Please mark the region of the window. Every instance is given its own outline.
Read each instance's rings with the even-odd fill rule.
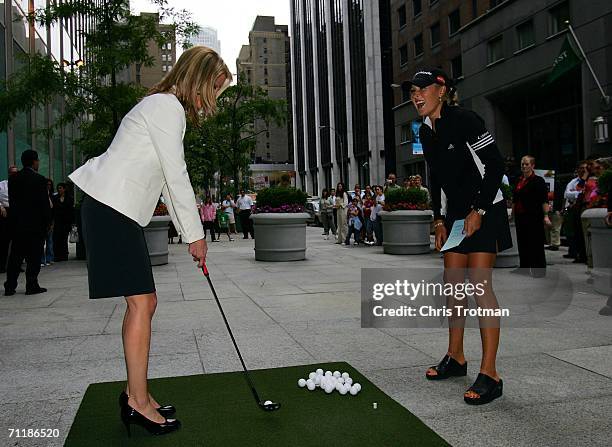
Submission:
[[[267,43],[267,38],[263,38],[263,43]]]
[[[162,71],[165,72],[167,71],[167,66],[165,65],[162,66]]]
[[[461,26],[460,15],[460,11],[461,10],[457,9],[451,13],[448,17],[449,29],[449,35],[453,35],[454,34],[459,30]]]
[[[407,45],[404,45],[400,47],[400,66],[407,64],[408,60],[408,49]]]
[[[491,64],[500,60],[503,58],[503,39],[501,35],[491,39],[488,43],[488,64]]]
[[[267,67],[265,68],[264,69],[264,75],[268,76],[266,75],[268,75],[268,71]]]
[[[267,76],[264,80],[264,84],[267,85],[268,85],[268,80]]]
[[[264,47],[263,50],[264,54],[267,54],[267,47]]]
[[[405,26],[406,26],[407,21],[406,16],[406,7],[404,3],[398,10],[397,9],[399,27],[401,28]]]
[[[402,102],[405,102],[410,100],[410,94],[411,84],[407,82],[403,82],[401,86],[402,94]]]
[[[419,16],[422,12],[422,4],[421,0],[414,0],[412,1],[413,7],[413,17],[415,17]]]
[[[269,149],[270,147],[270,143],[268,143],[270,142],[266,143],[266,148]]]
[[[268,63],[268,59],[266,58],[264,58],[264,64],[267,64]]]
[[[414,38],[414,53],[415,57],[417,57],[423,54],[423,37],[421,33]]]
[[[269,161],[271,159],[271,155],[270,152],[268,152],[266,153],[266,157]]]
[[[170,42],[166,44],[166,49],[171,50],[172,48],[172,42],[171,44]]]
[[[549,35],[553,35],[558,33],[566,29],[569,23],[570,18],[569,13],[569,6],[568,2],[564,2],[560,4],[549,10]]]
[[[460,55],[451,60],[451,77],[455,79],[457,79],[463,76],[462,65],[462,59]]]
[[[440,44],[440,23],[438,22],[431,26],[430,31],[431,43],[431,47],[433,47]]]
[[[266,137],[269,138],[270,136],[270,132],[268,131],[266,131]]]
[[[168,72],[169,71],[172,69],[172,65],[168,65],[167,68]]]
[[[535,43],[533,20],[528,20],[530,21],[524,23],[516,27],[518,42],[518,49],[521,50],[530,46]]]
[[[161,59],[161,60],[165,62],[166,60],[167,62],[166,55],[167,54],[162,54]]]
[[[410,142],[411,140],[411,125],[409,124],[403,124],[401,127],[400,144],[405,144]]]

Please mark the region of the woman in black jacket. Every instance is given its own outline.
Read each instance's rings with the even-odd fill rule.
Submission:
[[[57,195],[53,197],[53,210],[54,220],[53,233],[54,257],[56,262],[64,261],[68,261],[68,236],[72,226],[74,210],[73,206],[72,199],[67,193],[66,184],[60,182],[57,186]]]
[[[464,219],[463,230],[465,237],[459,245],[444,252],[445,282],[457,284],[463,283],[467,274],[471,283],[484,285],[485,294],[475,299],[479,308],[498,309],[498,304],[492,289],[492,272],[497,252],[508,248],[512,245],[505,202],[500,191],[504,169],[504,162],[492,137],[485,127],[483,120],[476,113],[455,105],[455,90],[451,81],[442,70],[433,69],[416,72],[411,82],[411,100],[424,123],[419,132],[430,174],[431,192],[434,214],[435,241],[436,249],[441,250],[455,221]],[[465,402],[472,405],[485,404],[502,395],[503,384],[495,367],[500,332],[499,317],[480,317],[483,356],[477,380],[464,394]],[[432,381],[467,375],[467,364],[463,350],[465,317],[461,312],[463,301],[451,297],[446,305],[454,312],[449,319],[449,350],[440,363],[427,371],[426,377]],[[446,196],[446,209],[442,211],[442,193]]]
[[[512,273],[523,273],[538,277],[544,276],[546,271],[545,244],[545,226],[553,226],[548,216],[549,207],[548,196],[548,189],[544,179],[534,173],[535,163],[535,158],[526,154],[521,160],[521,167],[522,175],[519,179],[514,189],[513,198],[514,214],[516,225],[517,242],[520,262],[519,267]]]

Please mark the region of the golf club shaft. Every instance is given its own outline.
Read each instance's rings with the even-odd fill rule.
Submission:
[[[229,334],[239,358],[242,365],[245,376],[250,388],[253,395],[257,403],[260,404],[260,398],[250,377],[250,375],[242,356],[227,319],[217,295],[214,287],[210,278],[207,267],[204,265],[202,268],[203,273],[207,279],[209,285],[213,294],[215,300],[222,316]]]

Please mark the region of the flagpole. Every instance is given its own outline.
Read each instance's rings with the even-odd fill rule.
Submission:
[[[568,28],[576,43],[596,83],[606,104],[610,104],[610,96],[606,95],[601,85],[599,80],[594,71],[579,41],[577,36],[574,31],[573,27],[567,22]]]

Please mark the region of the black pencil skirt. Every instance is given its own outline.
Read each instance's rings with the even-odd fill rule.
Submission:
[[[138,223],[110,207],[86,195],[81,205],[82,237],[86,250],[90,299],[117,297],[145,294],[156,292],[150,260],[143,229]]]
[[[454,252],[463,254],[467,254],[476,252],[497,253],[512,247],[512,241],[507,212],[506,201],[501,201],[491,207],[487,213],[482,217],[481,226],[472,236],[463,240],[460,245],[444,252]],[[455,219],[463,219],[467,216],[462,215],[446,216],[445,224],[449,235]]]

